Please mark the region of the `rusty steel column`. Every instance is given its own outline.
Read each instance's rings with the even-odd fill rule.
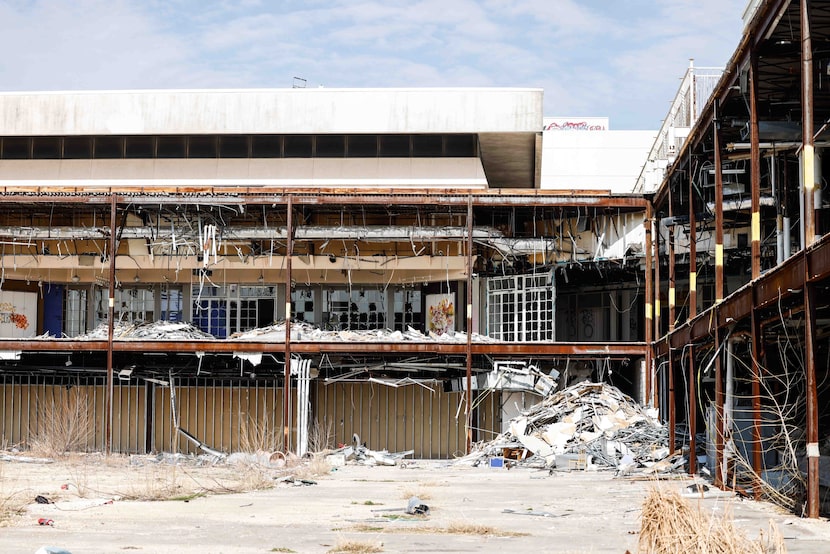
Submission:
[[[668,375],[668,400],[669,416],[668,420],[669,426],[669,451],[673,454],[676,448],[676,443],[675,439],[676,431],[676,418],[674,370],[674,358],[671,346],[669,346],[668,351],[667,365]]]
[[[473,317],[472,288],[473,258],[472,260],[473,244],[473,212],[472,195],[468,195],[467,218],[467,283],[466,306],[466,329],[467,333],[466,350],[466,450],[467,454],[471,453],[473,424],[472,395],[472,349]]]
[[[668,241],[667,245],[668,255],[668,299],[669,311],[668,332],[674,331],[676,316],[676,278],[675,255],[675,242],[674,238],[675,226],[668,227]],[[672,192],[672,187],[669,185],[668,198],[669,205],[668,212],[669,217],[673,218],[674,214]]]
[[[760,248],[761,234],[760,203],[760,192],[761,184],[760,169],[761,161],[760,156],[758,118],[757,108],[758,62],[757,53],[753,50],[750,54],[749,85],[750,133],[750,176],[751,198],[751,275],[753,280],[760,278],[761,260],[761,252]]]
[[[688,187],[689,209],[689,281],[688,320],[692,319],[697,315],[696,272],[696,224],[695,201],[695,192],[692,169],[692,158],[690,152],[689,157],[689,169],[688,173],[689,177]]]
[[[645,235],[645,304],[644,308],[645,314],[645,340],[646,344],[644,380],[645,379],[644,403],[648,404],[651,402],[652,366],[654,354],[653,331],[653,315],[652,317],[653,304],[652,257],[652,218],[653,208],[650,200],[646,208],[644,225]]]
[[[803,185],[802,190],[804,205],[804,235],[805,239],[802,249],[812,244],[815,240],[816,228],[814,198],[815,186],[814,126],[812,45],[810,23],[808,7],[808,0],[800,0],[801,38],[801,67],[802,79],[801,86],[803,143],[802,148],[802,163]]]
[[[688,380],[689,420],[687,423],[690,437],[689,450],[688,473],[691,475],[695,473],[697,469],[696,446],[696,431],[697,409],[696,386],[696,376],[694,350],[694,345],[688,344]]]
[[[810,265],[808,256],[804,256],[805,271],[804,294],[805,328],[805,349],[804,353],[806,386],[806,417],[807,485],[807,517],[818,518],[820,510],[819,479],[819,468],[820,456],[819,447],[817,387],[815,353],[816,308],[815,285],[810,282]]]
[[[753,422],[753,438],[752,467],[755,475],[760,476],[763,470],[762,449],[762,439],[761,426],[762,422],[761,387],[762,370],[760,342],[762,338],[759,319],[756,313],[756,290],[754,286],[751,290],[753,301],[750,315],[751,333],[751,363]],[[755,499],[760,499],[761,493],[760,482],[753,486]]]
[[[723,225],[723,190],[722,165],[719,130],[719,105],[716,100],[713,121],[714,149],[715,183],[714,201],[715,207],[715,226],[716,230],[715,237],[715,302],[718,303],[722,301],[724,297],[724,250],[723,246],[724,242]]]
[[[726,477],[723,472],[724,449],[723,408],[723,398],[724,394],[722,381],[723,377],[722,372],[722,357],[720,352],[721,342],[719,329],[715,323],[714,331],[715,345],[715,432],[716,451],[715,456],[715,466],[714,485],[723,488]],[[714,319],[717,320],[717,314]]]
[[[291,350],[290,346],[291,324],[291,294],[292,290],[291,275],[291,258],[293,250],[293,208],[292,195],[288,194],[287,198],[286,211],[286,230],[285,297],[285,344],[284,349],[285,355],[283,409],[283,438],[284,442],[283,449],[286,453],[290,451],[291,427],[290,400]]]
[[[108,315],[106,384],[104,437],[105,441],[105,454],[110,455],[112,451],[113,404],[114,390],[113,351],[114,329],[114,308],[116,261],[117,240],[116,215],[117,217],[116,195],[112,192],[111,197],[110,230],[110,239],[109,243],[110,259],[108,291]]]

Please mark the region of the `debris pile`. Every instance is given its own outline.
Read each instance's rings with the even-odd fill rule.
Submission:
[[[396,466],[407,456],[414,454],[414,450],[409,450],[401,452],[391,453],[386,450],[377,451],[369,449],[365,444],[361,444],[359,436],[356,434],[353,435],[353,444],[348,446],[343,446],[327,455],[326,459],[331,465],[336,467],[344,465],[349,462],[370,466]]]
[[[213,340],[214,336],[200,330],[191,324],[183,322],[164,321],[148,322],[138,321],[136,322],[115,322],[113,330],[113,337],[117,339],[150,340],[201,340],[208,339]],[[102,323],[91,331],[75,338],[79,340],[106,340],[108,335],[108,323]]]
[[[543,463],[545,467],[584,469],[591,464],[615,469],[624,474],[643,467],[658,471],[675,469],[683,464],[682,460],[665,460],[669,455],[667,429],[652,415],[641,407],[630,397],[609,384],[583,382],[554,393],[510,421],[509,430],[490,442],[479,444],[473,453],[458,461],[480,462],[482,458],[505,457],[528,463]]]
[[[433,342],[466,344],[467,335],[459,331],[446,332],[440,335],[433,332],[425,334],[410,326],[404,331],[392,331],[388,329],[360,330],[325,330],[303,322],[291,322],[291,340],[311,342]],[[235,333],[228,338],[231,340],[246,341],[281,341],[285,339],[285,323],[281,322],[269,326],[253,329],[248,331]],[[470,339],[476,343],[490,343],[499,342],[497,339],[474,333]]]

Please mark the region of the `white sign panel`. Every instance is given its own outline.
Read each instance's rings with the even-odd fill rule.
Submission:
[[[543,131],[605,131],[609,130],[609,118],[605,117],[552,117],[543,119]]]
[[[36,331],[37,315],[37,293],[33,292],[0,291],[0,338],[21,338],[34,336]]]

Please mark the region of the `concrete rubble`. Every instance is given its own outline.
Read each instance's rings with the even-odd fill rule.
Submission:
[[[433,332],[426,334],[408,326],[406,331],[394,331],[387,329],[363,330],[325,330],[304,322],[291,322],[291,340],[310,342],[430,342],[466,344],[467,336],[464,332],[458,331],[447,332],[439,335]],[[154,322],[118,322],[114,325],[113,338],[120,340],[216,340],[213,336],[198,329],[190,323],[166,321]],[[285,322],[275,324],[232,334],[228,339],[234,341],[285,341]],[[106,340],[108,332],[107,324],[103,323],[87,333],[72,338],[79,340]],[[475,343],[496,343],[501,341],[474,332],[471,339]],[[48,335],[38,338],[49,339]]]
[[[477,465],[488,459],[492,466],[522,464],[561,469],[611,468],[622,474],[637,472],[651,473],[672,471],[683,466],[685,462],[681,457],[671,457],[668,448],[668,432],[651,411],[643,408],[632,399],[613,386],[602,383],[582,382],[551,394],[509,422],[509,429],[491,441],[474,445],[473,452],[455,462]]]
[[[154,322],[115,322],[113,330],[113,338],[121,340],[127,339],[140,340],[214,340],[213,336],[198,329],[190,323],[167,321],[158,321]],[[73,338],[80,340],[106,340],[108,335],[108,327],[106,323],[102,323],[89,332]]]
[[[384,449],[379,451],[369,449],[365,444],[361,444],[359,436],[355,433],[352,445],[343,446],[332,452],[326,456],[326,460],[334,467],[341,467],[350,462],[362,465],[373,466],[394,466],[399,465],[405,456],[410,456],[414,454],[414,450],[391,453]]]

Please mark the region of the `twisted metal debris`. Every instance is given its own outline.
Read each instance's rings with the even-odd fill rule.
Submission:
[[[668,431],[654,416],[618,389],[608,384],[583,382],[554,393],[510,421],[509,430],[492,441],[477,444],[474,452],[461,460],[476,462],[485,457],[501,456],[508,452],[519,451],[521,461],[542,463],[547,467],[569,467],[567,462],[578,461],[583,468],[588,464],[614,468],[624,474],[639,467],[653,466],[668,456]],[[674,464],[664,463],[657,469],[674,469]]]

